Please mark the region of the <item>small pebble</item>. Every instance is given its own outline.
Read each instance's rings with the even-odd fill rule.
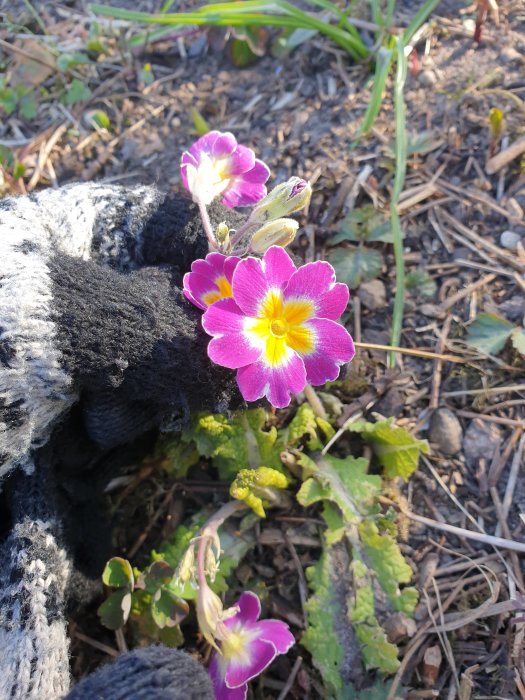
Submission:
[[[501,49],[500,55],[500,59],[502,63],[509,63],[517,61],[523,61],[524,57],[521,53],[511,46],[508,46]]]
[[[520,242],[522,238],[521,235],[511,230],[505,230],[500,237],[500,242],[501,246],[513,252],[517,250],[518,243]]]
[[[498,305],[497,313],[513,323],[523,324],[525,316],[525,295],[515,295]]]
[[[433,86],[437,82],[437,78],[435,73],[431,70],[422,70],[418,75],[418,81],[421,85],[425,87],[429,87]]]
[[[466,465],[472,468],[477,468],[480,459],[484,458],[488,464],[492,460],[493,456],[501,441],[501,430],[496,424],[476,418],[472,420],[467,429],[463,441],[463,446]]]
[[[457,454],[461,449],[462,439],[463,433],[461,425],[455,414],[450,410],[446,408],[438,408],[432,415],[430,422],[429,435],[429,440],[438,448],[441,453],[451,456]]]
[[[370,310],[377,310],[385,307],[386,303],[386,291],[384,283],[380,280],[376,279],[361,284],[357,293],[360,300],[364,307]]]

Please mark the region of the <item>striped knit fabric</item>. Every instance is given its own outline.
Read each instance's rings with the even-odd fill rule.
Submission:
[[[206,253],[206,245],[195,206],[186,200],[169,198],[153,187],[126,188],[101,184],[79,184],[0,202],[0,487],[10,507],[11,529],[0,544],[0,700],[53,700],[64,697],[69,688],[68,647],[64,609],[72,563],[63,545],[60,514],[52,489],[52,459],[45,447],[54,428],[77,401],[84,402],[87,434],[104,449],[120,444],[159,424],[174,425],[195,408],[226,410],[235,395],[230,375],[209,365],[199,325],[199,316],[182,297],[178,285],[191,260]]]

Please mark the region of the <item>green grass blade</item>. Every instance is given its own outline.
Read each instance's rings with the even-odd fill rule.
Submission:
[[[396,49],[397,67],[394,88],[395,131],[395,174],[391,201],[390,206],[396,274],[396,287],[391,334],[391,345],[399,346],[402,327],[405,298],[405,269],[403,255],[403,236],[397,208],[399,198],[404,186],[407,163],[407,147],[406,112],[404,97],[404,88],[407,72],[407,61],[404,51],[405,47],[402,40],[398,38]],[[391,352],[388,357],[388,363],[391,368],[395,365],[395,353]]]
[[[347,31],[315,17],[295,7],[290,3],[279,0],[267,2],[256,0],[247,0],[243,3],[233,2],[207,5],[192,13],[153,14],[94,4],[90,8],[94,13],[118,19],[148,24],[192,24],[198,26],[214,25],[219,26],[240,26],[244,24],[263,25],[297,28],[315,29],[327,36],[344,49],[356,60],[368,56],[368,50],[362,41],[357,39]],[[279,14],[267,14],[268,10]]]
[[[383,94],[388,74],[389,73],[393,57],[393,50],[382,47],[378,50],[376,58],[376,66],[371,97],[360,128],[358,133],[357,140],[364,134],[368,133],[375,121],[381,108]]]
[[[404,45],[408,45],[411,39],[414,34],[424,22],[430,14],[439,4],[442,0],[426,0],[426,1],[413,17],[409,25],[405,30],[402,37],[402,41]]]

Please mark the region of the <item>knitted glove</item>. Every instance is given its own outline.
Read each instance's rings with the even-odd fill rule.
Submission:
[[[78,566],[100,573],[100,556],[92,556],[96,540],[107,541],[96,507],[97,489],[114,467],[106,449],[134,440],[147,430],[157,426],[171,428],[184,423],[191,409],[223,411],[241,402],[230,373],[210,364],[198,313],[180,294],[181,277],[195,257],[203,257],[207,247],[195,205],[185,199],[167,197],[152,187],[127,188],[84,184],[0,202],[0,478],[12,473],[4,487],[6,536],[0,547],[0,699],[62,698],[69,685],[65,606]],[[210,213],[217,224],[225,215],[219,206]],[[99,527],[81,519],[89,510]],[[103,467],[104,474],[93,474],[93,464]]]

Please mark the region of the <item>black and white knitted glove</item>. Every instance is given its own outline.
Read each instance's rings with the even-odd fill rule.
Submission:
[[[210,364],[206,352],[207,340],[199,325],[200,314],[180,294],[182,276],[195,258],[205,256],[207,246],[196,207],[186,198],[169,198],[153,187],[125,188],[100,184],[82,184],[29,196],[0,201],[0,488],[7,505],[3,514],[5,535],[0,548],[0,700],[54,699],[63,697],[69,686],[65,605],[81,540],[90,540],[74,518],[83,510],[69,500],[76,482],[61,477],[82,475],[91,464],[101,460],[108,449],[132,441],[150,428],[182,425],[192,409],[223,411],[241,404],[231,373]],[[217,223],[227,216],[219,205],[210,213]],[[91,506],[89,489],[84,494],[84,511]],[[180,684],[182,695],[163,695],[158,697],[188,698]],[[208,697],[209,688],[204,686],[200,697]]]

